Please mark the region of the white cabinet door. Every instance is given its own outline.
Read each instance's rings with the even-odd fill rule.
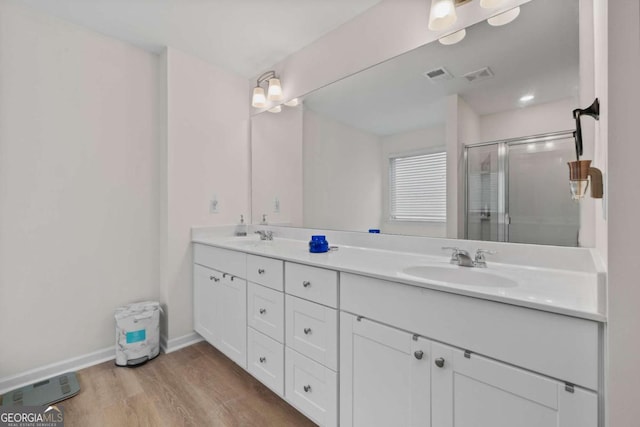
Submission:
[[[219,349],[231,359],[246,370],[247,367],[247,337],[246,296],[247,284],[246,280],[226,274],[224,274],[220,282],[220,292],[221,332]]]
[[[347,427],[430,426],[430,386],[431,342],[423,338],[414,336],[405,332],[345,313],[341,313],[340,326],[340,426]]]
[[[220,343],[220,338],[221,334],[220,329],[222,323],[220,319],[220,285],[222,277],[222,273],[196,264],[194,267],[194,329],[206,340],[214,346],[218,347]]]
[[[466,354],[463,350],[432,342],[432,427],[597,427],[597,397],[595,393],[577,388],[567,391],[564,383],[490,359],[473,354]]]

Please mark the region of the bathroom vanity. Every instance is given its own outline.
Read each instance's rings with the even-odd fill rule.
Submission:
[[[597,267],[587,269],[588,249],[538,248],[546,251],[565,250],[575,268],[567,270],[528,265],[508,264],[509,255],[483,269],[452,266],[446,253],[430,249],[423,254],[344,244],[336,251],[310,255],[306,240],[276,236],[274,241],[262,241],[257,237],[238,238],[194,233],[194,328],[205,339],[320,426],[355,426],[594,427],[600,425],[602,386],[602,354],[604,275]],[[527,245],[519,245],[512,258],[526,258]],[[487,242],[456,242],[470,248]],[[444,239],[430,239],[434,245],[451,242]]]

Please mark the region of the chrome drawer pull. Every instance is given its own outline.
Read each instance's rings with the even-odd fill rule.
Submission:
[[[260,269],[260,267],[257,271],[259,275],[260,274],[261,275],[265,273],[265,270],[264,269]]]
[[[304,328],[304,330],[303,330],[305,335],[309,335],[312,331],[311,328]]]
[[[266,313],[266,309],[262,308],[260,308],[259,311],[260,314],[264,314]]]
[[[416,359],[420,360],[422,359],[424,355],[423,351],[419,350],[414,352],[414,355]]]
[[[214,276],[210,276],[210,280],[213,280],[214,282],[218,282],[220,279]]]
[[[303,281],[303,287],[307,288],[308,287],[312,284],[311,283],[310,281]]]
[[[444,367],[445,363],[445,359],[441,357],[442,358],[437,358],[435,361],[436,366],[440,368]]]
[[[303,386],[304,391],[308,393],[309,392],[311,392],[311,387],[310,385],[307,385]]]
[[[266,361],[266,357],[260,357],[259,359],[260,363],[265,363]]]

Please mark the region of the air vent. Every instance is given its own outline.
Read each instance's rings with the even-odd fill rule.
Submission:
[[[492,71],[489,67],[486,67],[481,69],[468,73],[463,76],[468,82],[476,82],[494,77],[494,73]]]
[[[449,80],[454,79],[450,72],[443,67],[440,67],[435,69],[426,72],[422,74],[433,83],[444,80]]]

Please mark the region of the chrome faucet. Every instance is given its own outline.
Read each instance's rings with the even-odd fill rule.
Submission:
[[[486,268],[487,266],[485,256],[485,254],[494,254],[497,252],[483,249],[477,249],[473,260],[472,260],[468,251],[455,247],[443,247],[442,250],[453,250],[452,255],[449,263],[456,265],[464,267],[471,267]]]
[[[254,233],[260,235],[260,240],[265,240],[272,241],[273,239],[273,232],[270,230],[258,230]]]
[[[443,247],[442,250],[453,250],[452,255],[450,261],[450,263],[455,265],[467,267],[473,267],[474,264],[470,256],[468,251],[455,247]]]

